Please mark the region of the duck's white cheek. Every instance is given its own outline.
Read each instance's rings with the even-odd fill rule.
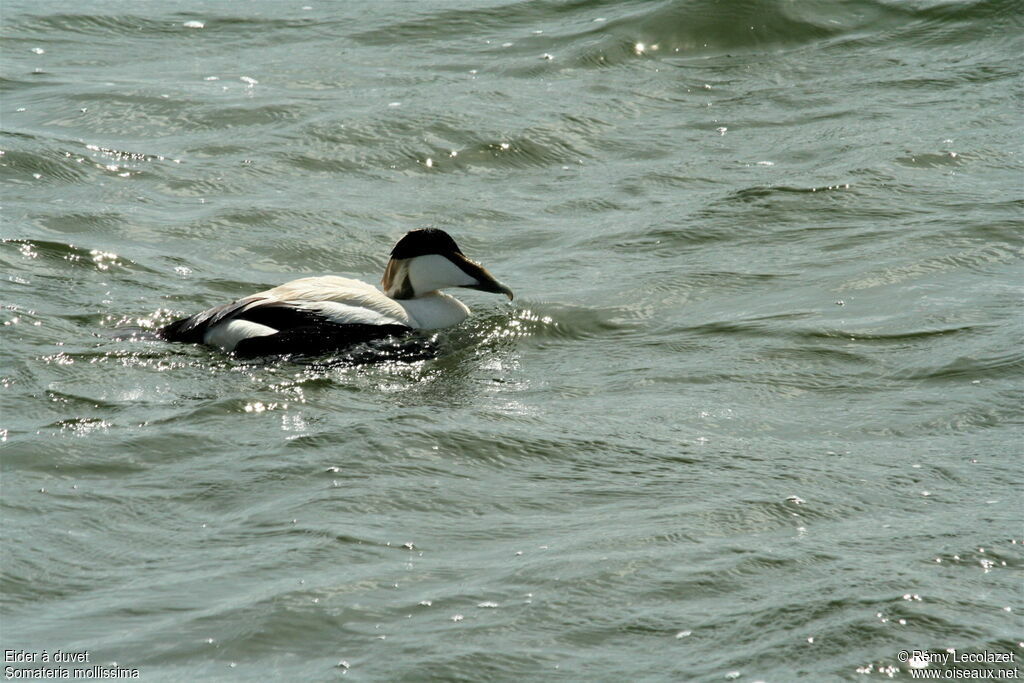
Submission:
[[[446,257],[435,254],[413,257],[409,264],[409,278],[415,290],[420,294],[447,287],[455,287],[479,284],[478,280],[465,272]]]

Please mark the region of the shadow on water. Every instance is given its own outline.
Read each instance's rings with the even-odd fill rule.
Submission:
[[[154,330],[167,314],[163,309],[140,319],[142,325],[123,324],[136,319],[130,316],[106,322],[94,315],[78,321],[74,327],[91,327],[89,334],[100,341],[91,348],[70,346],[59,352],[62,363],[129,367],[139,372],[140,392],[153,372],[174,371],[177,383],[194,386],[201,405],[230,401],[226,409],[233,411],[257,395],[263,400],[291,401],[306,391],[344,392],[331,401],[344,401],[341,395],[353,392],[404,406],[470,405],[486,394],[514,389],[524,381],[517,370],[523,348],[635,335],[639,324],[634,312],[621,308],[598,309],[551,303],[532,303],[527,307],[483,309],[463,325],[429,334],[418,333],[402,338],[391,338],[357,346],[338,353],[315,356],[275,356],[244,359],[203,346],[165,343]],[[192,415],[199,406],[194,405],[172,420]],[[166,397],[162,400],[194,402],[190,397]]]
[[[548,315],[542,315],[529,309],[517,309],[511,312],[494,312],[474,318],[457,328],[432,332],[417,332],[401,337],[392,337],[360,343],[336,352],[313,355],[292,354],[243,358],[205,346],[170,343],[160,337],[156,329],[168,319],[169,311],[161,309],[147,316],[134,317],[127,315],[116,318],[97,313],[62,316],[74,326],[91,328],[88,333],[102,342],[93,350],[68,351],[69,356],[94,359],[100,358],[131,357],[140,361],[175,356],[189,357],[198,363],[227,364],[253,369],[288,366],[301,368],[312,374],[327,373],[334,369],[391,364],[420,364],[425,361],[433,361],[442,365],[461,362],[468,358],[511,352],[519,339],[579,339],[616,330],[622,327],[596,311],[572,310],[566,317],[569,321],[564,325]],[[139,321],[141,325],[124,324],[130,321]],[[455,368],[445,367],[446,372]]]

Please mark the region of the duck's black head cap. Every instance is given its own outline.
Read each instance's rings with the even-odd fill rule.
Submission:
[[[427,228],[410,231],[398,241],[391,253],[391,257],[397,259],[405,259],[432,254],[463,254],[454,240],[446,231],[435,228]]]

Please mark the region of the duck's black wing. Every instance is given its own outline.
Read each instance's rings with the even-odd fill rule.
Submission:
[[[420,357],[414,350],[422,344],[418,341],[410,344],[403,339],[412,329],[401,325],[338,324],[321,322],[314,324],[289,328],[271,335],[250,337],[239,341],[234,350],[236,356],[248,358],[272,355],[316,356],[352,350],[360,346],[361,355],[377,356],[380,351],[390,358],[393,352],[403,357],[408,352]]]
[[[172,322],[159,331],[159,336],[168,341],[191,343],[204,343],[207,333],[217,326],[236,320],[248,321],[276,330],[274,334],[247,337],[237,342],[233,350],[236,355],[246,357],[269,355],[321,355],[351,348],[357,345],[407,335],[413,329],[375,312],[336,302],[284,301],[257,297],[249,297],[225,305],[209,309],[198,314]]]

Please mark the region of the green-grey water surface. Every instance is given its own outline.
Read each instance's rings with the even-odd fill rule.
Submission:
[[[1022,12],[1014,0],[680,1],[181,2],[4,2],[2,28],[0,481],[2,525],[0,648],[89,652],[92,664],[136,668],[146,681],[221,680],[911,680],[901,649],[1022,655],[1021,500]],[[409,228],[441,227],[518,294],[512,305],[478,292],[460,293],[475,315],[440,335],[436,360],[356,366],[333,359],[244,363],[209,349],[157,342],[132,332],[304,275],[338,274],[377,282],[392,244]]]

